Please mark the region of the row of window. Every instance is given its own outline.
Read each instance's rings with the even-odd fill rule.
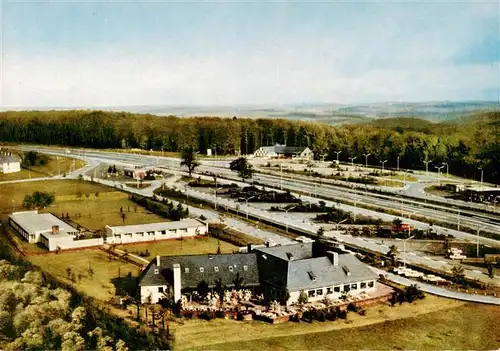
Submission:
[[[165,235],[168,233],[167,232],[166,230],[158,231],[158,232],[153,231],[143,232],[138,232],[134,234],[136,235],[141,236],[145,236],[143,235],[146,234],[149,236],[153,236],[157,234]],[[177,234],[177,230],[178,231],[181,233],[187,233],[187,229],[185,228],[181,229],[177,229],[179,230],[173,229],[168,230],[169,235],[170,234]],[[125,233],[122,235],[132,237],[134,233]],[[115,236],[119,236],[123,234],[115,234]]]
[[[367,281],[369,282],[354,283],[350,284],[346,284],[342,286],[337,286],[311,290],[308,291],[308,296],[311,297],[326,295],[334,293],[346,292],[353,291],[360,289],[373,288],[374,286],[374,281]]]
[[[235,271],[234,270],[234,266],[228,266],[228,270],[231,272]],[[200,274],[205,272],[205,268],[203,267],[199,267]],[[184,272],[186,273],[190,273],[190,271],[189,267],[185,267]],[[215,272],[219,272],[219,267],[217,266],[215,266],[213,267]],[[246,271],[248,270],[248,266],[247,265],[243,265],[243,270]]]

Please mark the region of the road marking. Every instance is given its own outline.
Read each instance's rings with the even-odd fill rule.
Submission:
[[[478,270],[473,270],[471,271],[477,273],[481,274],[482,272]]]

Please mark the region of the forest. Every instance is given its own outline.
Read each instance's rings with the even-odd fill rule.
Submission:
[[[448,163],[450,172],[460,176],[479,179],[480,173],[478,166],[484,170],[484,180],[498,183],[500,179],[500,112],[484,112],[466,116],[452,121],[437,123],[417,118],[401,118],[375,119],[371,122],[347,124],[336,126],[326,124],[278,119],[264,119],[203,117],[181,118],[170,116],[165,117],[117,112],[79,110],[75,111],[14,111],[0,113],[0,142],[41,144],[99,148],[139,148],[177,152],[190,148],[204,153],[210,148],[218,155],[240,153],[244,155],[253,153],[259,147],[278,143],[293,146],[307,146],[313,150],[318,158],[324,156],[326,160],[336,159],[335,151],[340,151],[340,161],[346,161],[350,157],[356,157],[356,162],[364,163],[363,153],[370,153],[368,164],[379,165],[380,161],[387,160],[386,167],[396,167],[398,156],[401,168],[422,169],[426,160],[436,164]]]

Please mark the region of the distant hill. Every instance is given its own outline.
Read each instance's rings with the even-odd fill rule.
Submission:
[[[89,107],[71,108],[72,109],[91,109],[113,111],[124,111],[133,113],[183,117],[206,116],[250,118],[283,118],[291,120],[297,120],[335,124],[366,122],[374,120],[397,117],[416,117],[436,122],[453,120],[479,112],[500,111],[500,103],[492,101],[436,101],[434,102],[386,102],[355,104],[315,103],[306,103],[283,105],[245,105],[223,106],[164,106],[160,105],[142,106]],[[37,109],[41,110],[56,109],[65,110],[70,108],[62,108],[52,107],[50,108],[29,108],[30,110]]]

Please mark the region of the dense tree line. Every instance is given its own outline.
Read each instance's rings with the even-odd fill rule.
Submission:
[[[380,120],[370,123],[337,126],[281,119],[259,119],[202,117],[182,118],[98,111],[27,111],[0,113],[0,141],[105,148],[136,148],[172,151],[191,149],[204,153],[210,148],[217,154],[251,154],[260,146],[278,143],[296,146],[309,146],[320,158],[323,154],[328,161],[336,158],[334,151],[341,151],[340,159],[345,161],[350,157],[357,157],[356,161],[364,163],[363,153],[370,153],[368,163],[378,165],[381,160],[388,160],[385,167],[395,167],[399,156],[401,168],[424,169],[424,161],[429,160],[436,164],[449,163],[450,171],[458,175],[479,178],[478,166],[484,168],[484,179],[494,181],[500,179],[500,112],[486,112],[451,122],[435,123],[416,118],[397,118]]]
[[[144,207],[148,210],[164,218],[169,219],[173,221],[178,221],[189,216],[189,211],[187,207],[185,209],[180,203],[176,206],[171,202],[166,199],[162,199],[162,201],[157,201],[149,199],[149,198],[133,194],[129,197],[132,201]]]
[[[90,304],[81,300],[81,296],[59,286],[56,282],[25,262],[12,263],[6,260],[0,260],[0,348],[7,350],[113,350],[122,351],[130,349],[169,349],[169,342],[130,327],[122,320],[112,316]]]

